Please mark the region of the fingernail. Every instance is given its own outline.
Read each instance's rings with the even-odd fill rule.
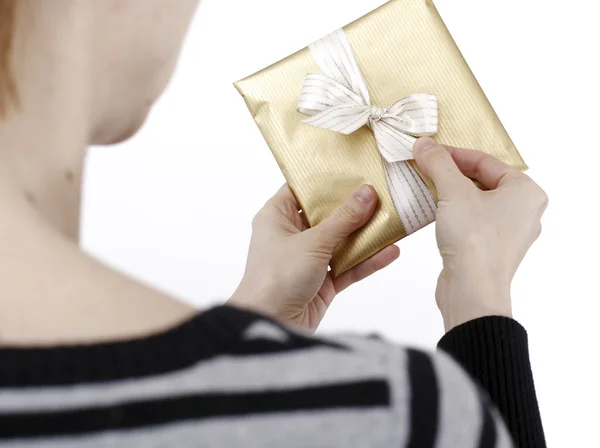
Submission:
[[[438,144],[437,143],[436,141],[428,137],[423,137],[418,139],[417,139],[415,143],[413,148],[413,152],[419,152],[417,153],[423,152],[428,149]]]
[[[364,204],[366,204],[370,203],[373,199],[373,193],[371,189],[371,188],[366,185],[362,185],[354,194],[355,198],[357,199]]]

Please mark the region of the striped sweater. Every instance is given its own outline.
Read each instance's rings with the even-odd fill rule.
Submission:
[[[224,306],[201,313],[186,323],[164,333],[132,341],[51,348],[0,348],[0,446],[61,448],[80,447],[392,447],[512,447],[511,435],[489,397],[450,356],[443,352],[431,353],[389,345],[375,338],[342,337],[318,339],[295,333],[261,316]],[[527,423],[530,435],[541,431],[541,424],[534,419]],[[520,417],[513,432],[519,440]],[[461,345],[447,339],[448,348]]]

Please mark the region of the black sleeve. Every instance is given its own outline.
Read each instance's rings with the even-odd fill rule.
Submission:
[[[502,415],[518,447],[537,448],[546,446],[529,357],[527,334],[524,328],[514,320],[506,317],[492,316],[473,320],[452,329],[439,341],[438,347],[452,356],[486,390]]]

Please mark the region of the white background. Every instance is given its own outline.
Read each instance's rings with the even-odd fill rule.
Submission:
[[[383,0],[307,0],[301,1],[259,0],[204,0],[191,28],[176,77],[139,135],[118,147],[92,149],[88,160],[83,218],[83,246],[106,262],[142,280],[201,307],[224,301],[235,288],[242,274],[253,215],[284,179],[232,82],[265,67],[382,4]],[[597,137],[600,98],[598,58],[600,38],[597,1],[579,0],[568,2],[533,0],[482,1],[478,0],[437,0],[438,9],[491,102],[529,166],[529,174],[545,188],[551,198],[542,236],[530,251],[513,284],[514,315],[529,331],[531,356],[547,438],[551,447],[597,446],[599,389],[598,346],[599,277],[598,184],[600,158]],[[440,263],[434,240],[433,225],[400,242],[402,257],[391,267],[337,297],[320,331],[377,332],[396,342],[433,348],[444,330],[433,298]]]

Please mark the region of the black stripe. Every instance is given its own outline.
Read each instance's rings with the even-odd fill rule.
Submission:
[[[412,393],[410,407],[411,405],[411,421],[410,436],[407,448],[417,448],[434,447],[437,435],[437,431],[439,415],[439,388],[432,360],[428,354],[416,350],[408,349],[408,369],[410,381],[410,389]]]
[[[482,411],[483,414],[482,418],[483,422],[481,432],[478,448],[494,448],[496,445],[497,435],[495,422],[490,409],[491,404],[489,399],[486,394],[481,393]]]
[[[288,340],[282,341],[264,338],[254,338],[246,341],[242,341],[223,353],[228,355],[247,356],[283,353],[293,351],[313,348],[324,347],[340,350],[350,350],[350,348],[332,342],[315,339],[288,332]]]
[[[223,355],[247,356],[307,349],[314,347],[327,347],[339,349],[348,349],[342,346],[296,334],[256,314],[221,305],[199,314],[187,322],[171,330],[149,337],[121,342],[48,348],[0,348],[0,388],[10,388],[66,385],[76,383],[91,383],[121,380],[161,374],[186,368],[199,362]],[[253,324],[263,320],[281,328],[289,337],[283,342],[266,339],[243,340],[243,332]]]
[[[377,408],[390,406],[389,384],[384,380],[366,380],[358,382],[327,386],[318,386],[282,391],[269,391],[245,393],[215,393],[127,403],[114,406],[90,408],[65,411],[0,415],[0,438],[18,438],[39,437],[53,435],[86,434],[108,430],[127,429],[158,425],[177,421],[202,420],[218,417],[229,417],[286,412],[325,410],[344,408]]]

